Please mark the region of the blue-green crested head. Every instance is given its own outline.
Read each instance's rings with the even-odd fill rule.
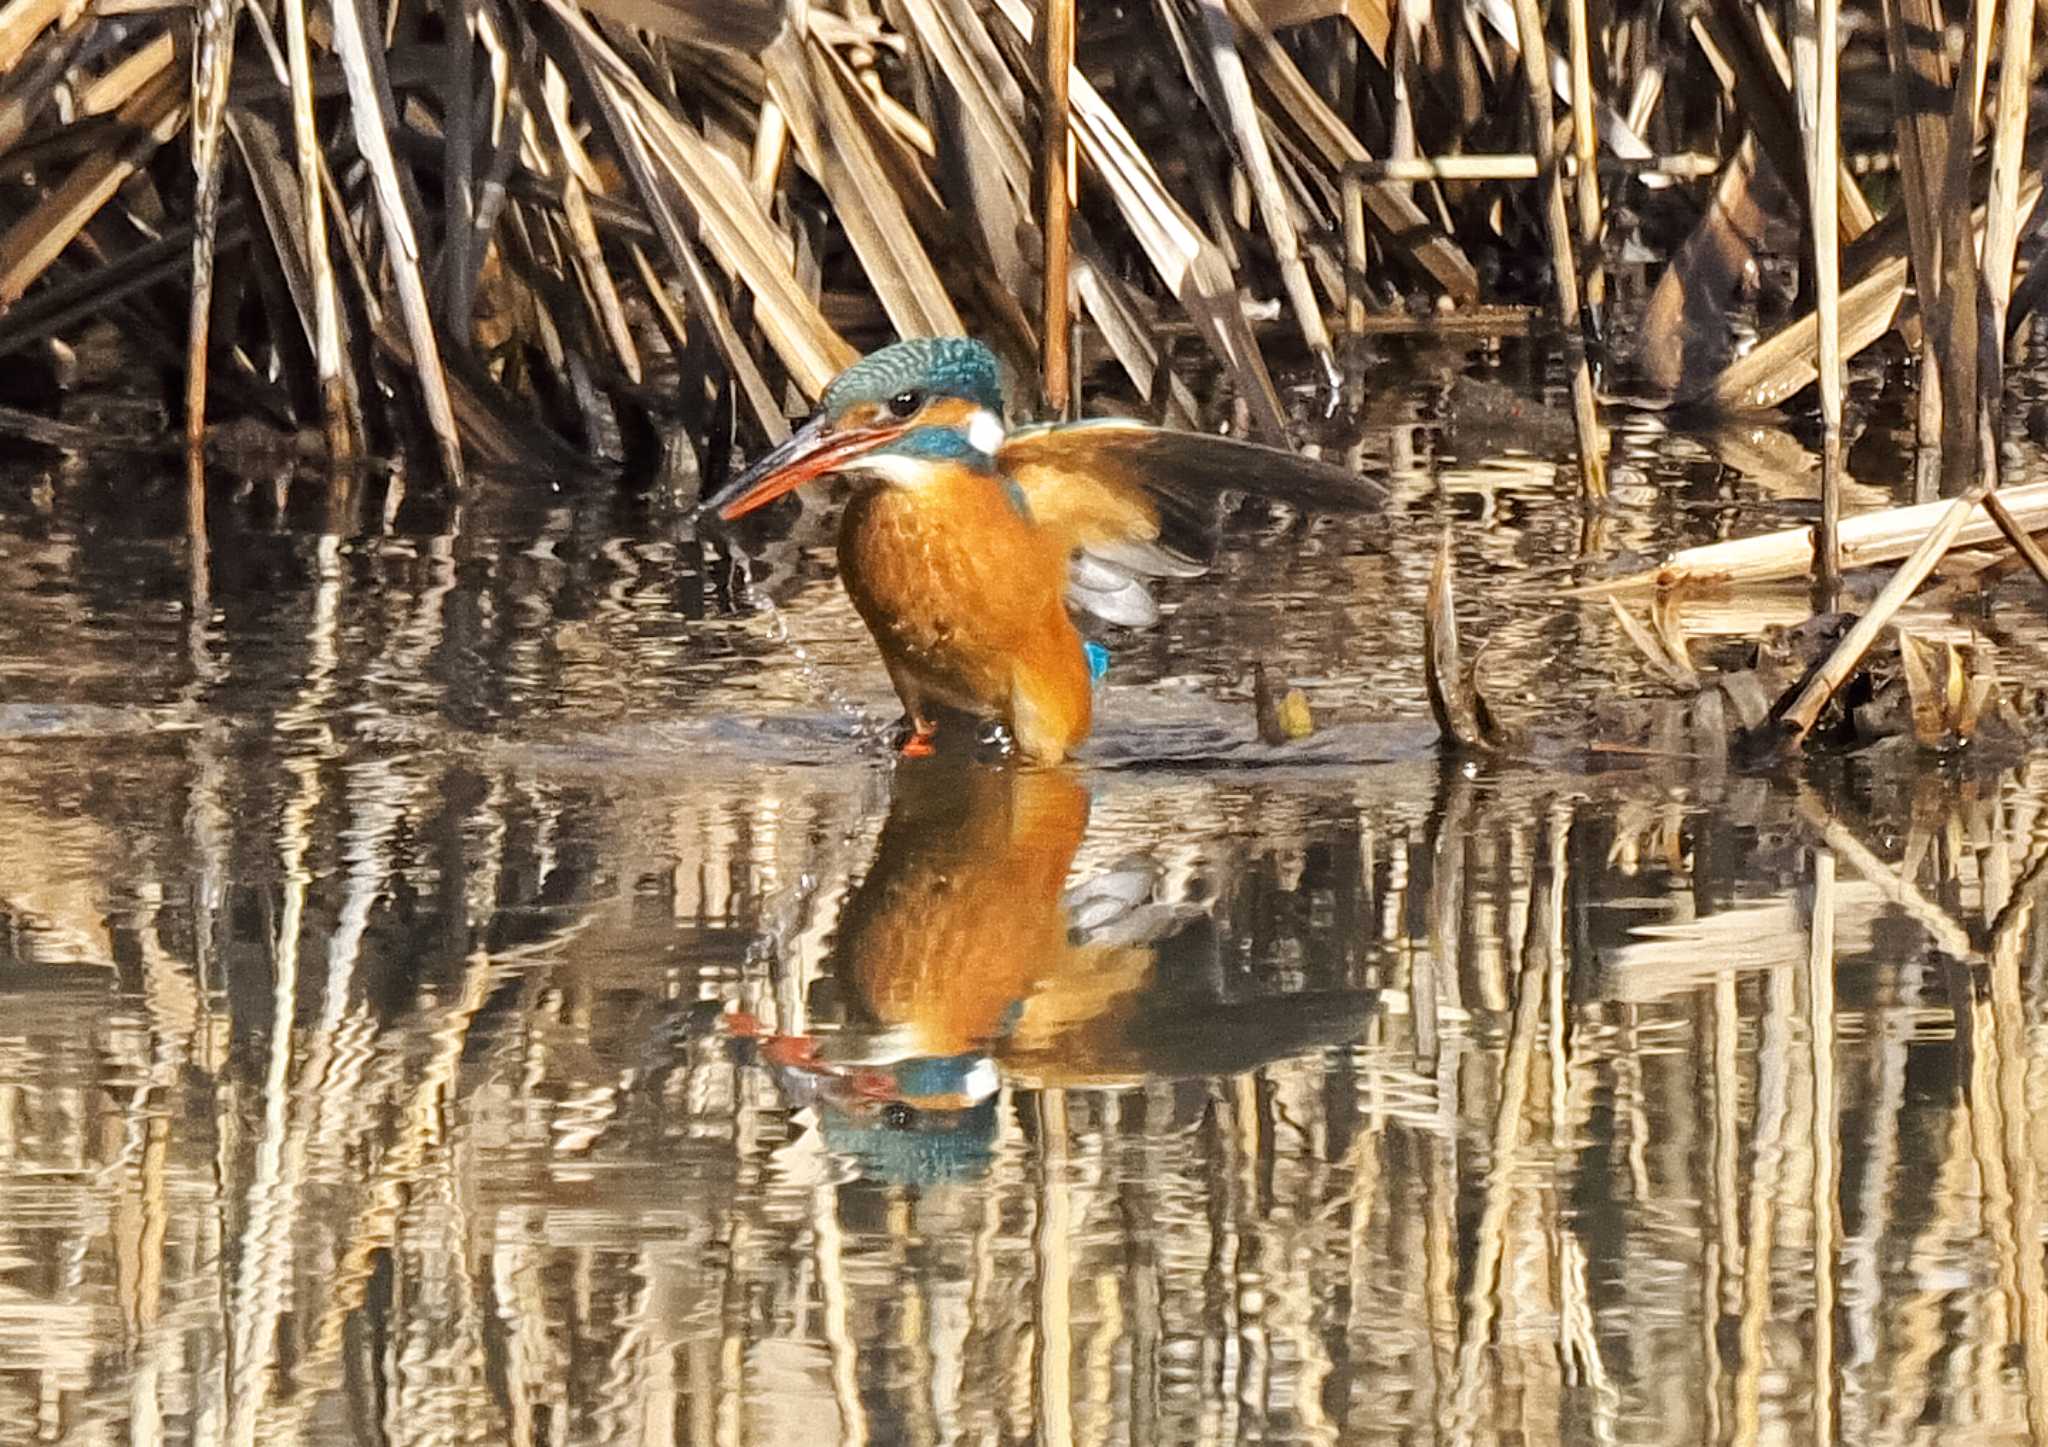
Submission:
[[[983,344],[968,337],[908,339],[877,350],[846,369],[826,390],[821,401],[821,411],[833,415],[862,404],[885,405],[907,394],[956,398],[999,416],[1004,405],[997,357]]]
[[[1005,436],[1000,375],[996,358],[984,345],[966,337],[907,340],[879,350],[851,366],[826,389],[817,414],[701,505],[727,520],[735,519],[815,478],[838,474],[860,474],[906,485],[928,480],[934,467],[965,466],[990,471]]]

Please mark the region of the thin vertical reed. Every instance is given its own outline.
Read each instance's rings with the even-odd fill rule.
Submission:
[[[324,165],[314,111],[315,102],[305,0],[283,0],[295,156],[299,183],[301,216],[308,267],[314,290],[315,329],[311,342],[330,457],[339,461],[353,456],[358,448],[344,355],[335,271],[329,246],[323,180]]]
[[[191,145],[195,181],[191,292],[189,298],[184,438],[195,469],[204,444],[210,331],[216,239],[223,170],[224,123],[233,64],[235,29],[240,10],[239,0],[202,0],[199,9],[192,84]]]
[[[1578,165],[1573,189],[1577,205],[1578,245],[1586,267],[1584,290],[1587,305],[1597,316],[1605,302],[1605,276],[1601,250],[1603,223],[1598,173],[1599,148],[1587,0],[1567,0],[1573,123],[1573,152]]]
[[[1995,438],[2002,409],[2003,377],[2017,238],[2023,219],[2020,200],[2021,169],[2029,110],[2033,36],[2037,8],[2027,0],[2007,0],[2004,6],[1999,81],[1993,127],[1989,189],[1981,266],[1991,317],[1990,369],[1979,381]]]
[[[1038,172],[1042,228],[1041,385],[1046,413],[1059,419],[1072,415],[1074,400],[1070,389],[1071,283],[1070,76],[1074,59],[1076,23],[1075,0],[1047,0],[1039,45],[1043,99]]]
[[[1562,168],[1551,115],[1553,94],[1549,63],[1549,53],[1536,0],[1515,0],[1514,11],[1529,109],[1532,150],[1538,159],[1553,272],[1553,280],[1572,388],[1582,490],[1589,500],[1606,496],[1604,430],[1600,422],[1581,327],[1581,293],[1574,253],[1572,227],[1564,198]]]
[[[1797,82],[1802,144],[1806,166],[1817,327],[1816,362],[1823,426],[1823,521],[1815,553],[1817,586],[1825,595],[1834,593],[1839,576],[1840,446],[1843,371],[1840,310],[1839,139],[1839,0],[1799,0],[1794,13],[1793,58]]]

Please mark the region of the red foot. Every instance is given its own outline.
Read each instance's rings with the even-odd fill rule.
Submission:
[[[921,730],[913,733],[900,749],[900,757],[907,759],[922,759],[932,757],[936,751],[931,730]]]
[[[816,1067],[820,1045],[816,1037],[779,1035],[767,1038],[760,1047],[762,1057],[771,1064],[792,1069],[811,1069]]]

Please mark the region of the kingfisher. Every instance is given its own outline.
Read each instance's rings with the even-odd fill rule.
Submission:
[[[1121,626],[1148,627],[1160,616],[1149,586],[1155,579],[1196,576],[1205,566],[1163,535],[1166,521],[1199,519],[1200,505],[1229,493],[1256,492],[1314,510],[1358,510],[1380,500],[1377,485],[1331,464],[1235,439],[1175,431],[1121,418],[1009,427],[997,357],[976,339],[952,337],[904,340],[863,357],[829,384],[812,418],[703,503],[698,512],[734,520],[816,479],[839,476],[854,485],[837,530],[841,582],[876,643],[906,716],[905,757],[929,755],[942,721],[952,717],[1001,726],[1015,752],[1030,764],[1058,764],[1091,729],[1094,687],[1108,655],[1081,636],[1069,608]]]

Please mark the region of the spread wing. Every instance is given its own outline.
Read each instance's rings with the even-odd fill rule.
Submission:
[[[1114,623],[1141,628],[1157,621],[1158,611],[1147,584],[1153,578],[1196,576],[1205,567],[1180,540],[1204,535],[1225,498],[1257,494],[1314,512],[1354,512],[1377,506],[1385,496],[1378,484],[1330,463],[1222,436],[1163,429],[1125,418],[1022,427],[1009,435],[996,455],[999,469],[1016,482],[1036,523],[1062,537],[1072,558],[1067,599],[1073,606]]]

